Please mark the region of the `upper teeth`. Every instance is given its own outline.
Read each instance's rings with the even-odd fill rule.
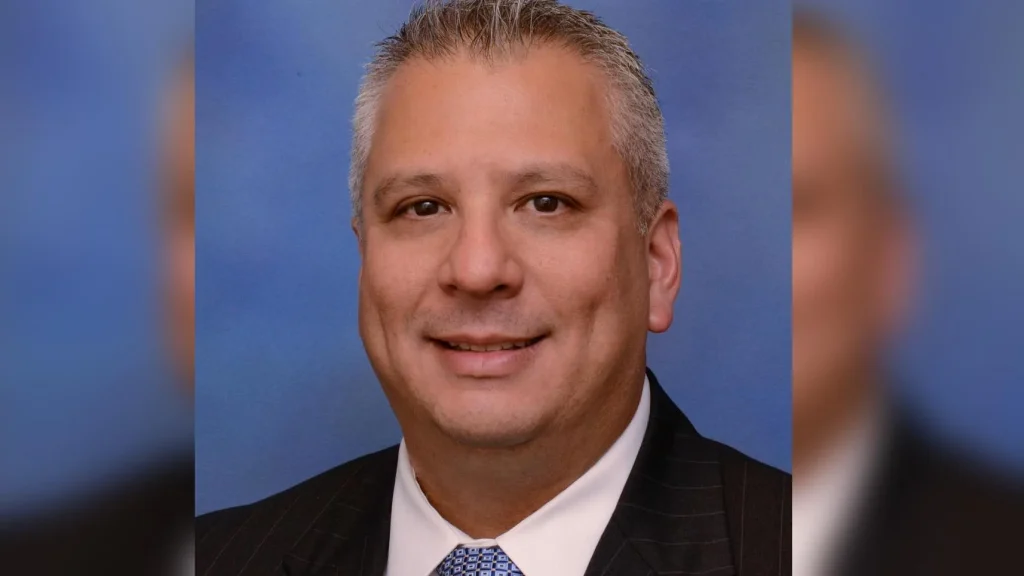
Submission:
[[[472,351],[481,352],[506,350],[525,347],[529,344],[529,341],[522,341],[520,342],[514,342],[486,345],[475,345],[451,342],[446,343],[457,350],[468,351]]]

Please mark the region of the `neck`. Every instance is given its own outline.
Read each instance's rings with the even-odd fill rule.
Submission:
[[[406,437],[406,446],[420,486],[435,510],[450,523],[473,538],[492,539],[507,532],[567,488],[595,464],[621,435],[634,417],[641,396],[643,375],[638,386],[616,386],[614,397],[603,397],[601,406],[582,410],[579,422],[546,431],[532,440],[518,446],[496,448],[469,446],[455,441],[439,432],[417,438]]]
[[[880,394],[880,379],[874,370],[863,370],[816,386],[820,389],[829,389],[829,396],[812,405],[803,406],[794,411],[793,428],[793,466],[794,480],[798,484],[804,479],[812,477],[819,464],[846,434],[865,414],[867,410],[872,410]]]

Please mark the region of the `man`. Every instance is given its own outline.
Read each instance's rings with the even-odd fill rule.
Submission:
[[[914,272],[914,236],[905,200],[899,191],[886,140],[886,124],[880,95],[860,50],[831,23],[816,14],[798,9],[793,23],[793,352],[795,493],[793,511],[795,549],[792,570],[798,576],[842,574],[982,574],[989,568],[1006,570],[1010,546],[994,520],[1014,518],[1011,506],[1019,506],[1019,495],[983,464],[928,437],[914,414],[893,393],[882,358],[887,340],[896,335],[907,313]]]
[[[0,572],[13,574],[58,575],[123,575],[186,576],[194,573],[193,537],[194,479],[193,456],[190,451],[161,461],[41,517],[31,519],[15,533],[0,540]],[[191,57],[175,72],[164,117],[159,200],[162,244],[162,286],[168,355],[184,397],[191,397],[193,368],[194,252],[194,67]]]
[[[350,184],[360,253],[360,330],[367,354],[403,430],[401,445],[350,462],[262,502],[205,515],[197,521],[197,571],[201,574],[485,575],[788,574],[790,477],[699,435],[645,368],[646,333],[668,330],[681,277],[677,207],[667,199],[667,159],[662,119],[649,78],[624,38],[591,15],[548,0],[462,0],[419,7],[396,35],[385,40],[369,68],[356,103]]]

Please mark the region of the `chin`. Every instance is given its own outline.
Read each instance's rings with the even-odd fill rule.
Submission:
[[[435,414],[435,423],[445,435],[462,445],[478,448],[510,448],[524,444],[536,438],[543,427],[541,414],[514,414],[504,408],[492,408],[483,410],[474,410],[469,412],[457,410]]]
[[[537,435],[531,431],[517,430],[490,430],[473,429],[465,427],[443,428],[446,435],[459,444],[469,447],[480,449],[508,449],[523,445],[533,440]]]

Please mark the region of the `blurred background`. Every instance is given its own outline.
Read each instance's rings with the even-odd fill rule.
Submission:
[[[196,365],[196,513],[255,501],[359,455],[397,443],[400,432],[366,358],[356,327],[358,254],[350,223],[347,181],[352,107],[362,70],[376,43],[395,31],[413,6],[409,0],[279,3],[228,0],[197,5],[197,155],[198,219]],[[649,366],[701,432],[780,468],[790,467],[789,4],[764,1],[712,2],[580,0],[569,4],[593,11],[626,35],[649,67],[664,111],[672,170],[671,195],[680,208],[684,260],[682,287],[672,330],[649,341]]]
[[[794,575],[801,576],[843,574],[958,574],[1012,571],[1024,504],[1024,385],[1021,327],[1024,323],[1024,239],[1021,153],[1024,41],[1019,34],[1024,8],[1021,3],[888,0],[817,0],[797,3],[793,47],[793,361]]]
[[[43,1],[4,3],[0,36],[6,77],[0,88],[3,164],[2,235],[3,276],[0,369],[0,517],[33,515],[102,490],[168,459],[192,451],[191,398],[174,382],[167,367],[159,299],[159,209],[157,169],[162,100],[166,100],[173,69],[181,63],[191,42],[194,11],[190,0],[105,0],[86,4]]]
[[[1024,470],[1024,424],[1019,417],[1024,401],[1024,262],[1024,209],[1022,147],[1024,80],[1024,39],[1018,32],[1024,21],[1024,5],[1016,2],[987,1],[966,3],[953,0],[814,0],[795,3],[829,16],[870,54],[889,110],[888,119],[897,167],[920,234],[922,262],[913,322],[892,361],[902,375],[900,389],[931,419],[940,433],[966,442],[989,457]]]
[[[0,554],[6,574],[188,574],[193,571],[191,526],[194,491],[191,361],[193,270],[193,89],[189,65],[194,17],[192,2],[103,0],[85,5],[43,1],[4,3],[0,10],[0,67],[6,75],[0,86],[0,215]]]

